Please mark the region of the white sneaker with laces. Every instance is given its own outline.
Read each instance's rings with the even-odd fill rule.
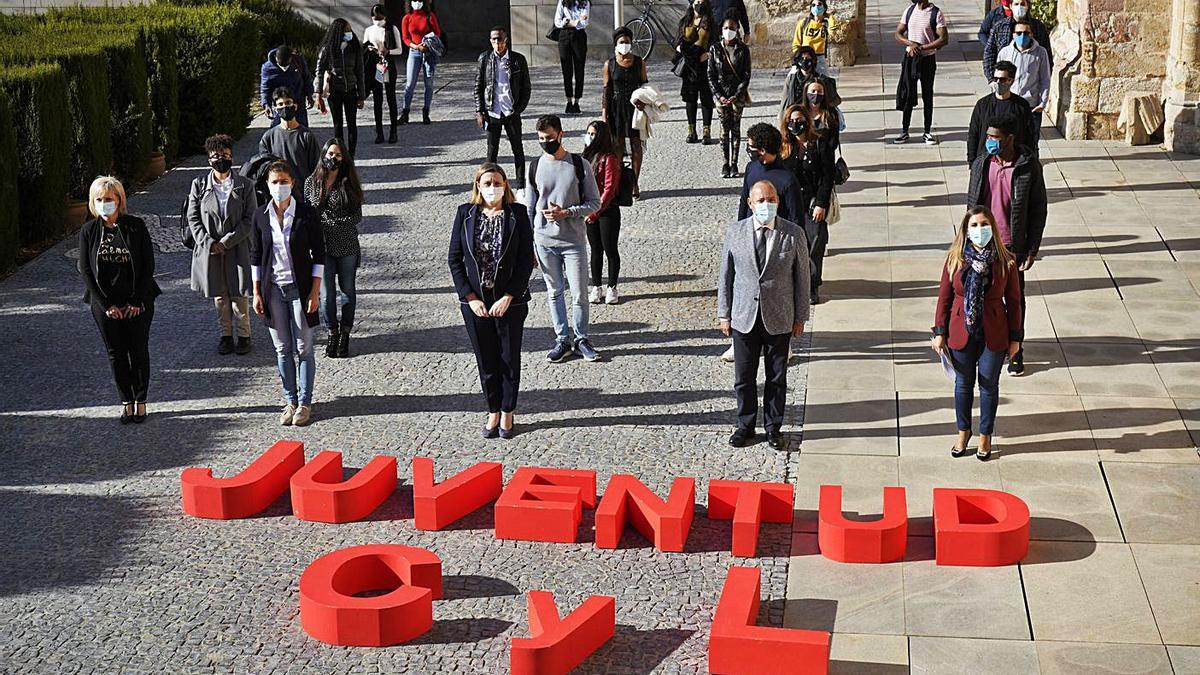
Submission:
[[[731,345],[720,357],[723,362],[732,363],[735,361],[734,352],[734,347]]]
[[[600,304],[603,300],[603,288],[599,286],[591,286],[589,293],[589,302],[592,304]]]
[[[619,301],[619,296],[615,286],[608,286],[606,292],[605,303],[609,305],[616,305]]]

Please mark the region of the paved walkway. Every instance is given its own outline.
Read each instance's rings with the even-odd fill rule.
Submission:
[[[789,445],[778,453],[761,444],[733,453],[725,443],[733,412],[730,369],[715,358],[726,344],[713,327],[714,283],[721,230],[736,208],[736,184],[718,178],[719,149],[684,145],[682,110],[674,110],[647,154],[642,202],[625,212],[623,304],[593,311],[594,340],[606,362],[549,365],[540,356],[552,339],[539,282],[528,329],[519,436],[511,442],[478,440],[478,383],[444,262],[449,223],[484,146],[468,118],[470,67],[445,66],[432,126],[405,128],[399,146],[360,145],[360,168],[368,184],[355,358],[318,363],[315,424],[285,432],[273,423],[280,404],[269,339],[257,321],[253,355],[217,357],[211,307],[187,290],[188,257],[171,245],[180,195],[202,166],[195,157],[131,199],[132,211],[161,216],[160,285],[153,346],[152,418],[141,428],[118,427],[103,349],[79,296],[70,242],[64,242],[0,283],[0,328],[9,367],[0,372],[0,519],[0,660],[7,670],[38,672],[496,672],[504,669],[509,638],[527,633],[524,592],[547,588],[568,608],[594,592],[617,597],[617,636],[581,668],[587,672],[702,672],[713,609],[729,564],[763,568],[764,623],[834,629],[834,669],[847,672],[1113,672],[1200,672],[1200,566],[1200,470],[1188,428],[1200,435],[1199,245],[1185,214],[1196,212],[1200,161],[1111,144],[1047,142],[1044,153],[1053,202],[1044,255],[1032,272],[1027,377],[1004,379],[996,461],[951,460],[946,451],[953,430],[949,390],[925,346],[940,255],[960,211],[965,182],[963,139],[971,102],[983,91],[972,34],[980,10],[949,8],[956,35],[939,64],[939,147],[883,145],[899,120],[890,103],[897,49],[887,36],[905,4],[873,4],[872,59],[841,74],[852,180],[842,191],[845,220],[834,229],[825,296],[814,321],[810,367],[803,355],[792,364]],[[237,470],[277,439],[344,451],[348,467],[361,467],[377,453],[397,455],[403,478],[414,455],[436,457],[439,477],[485,459],[520,465],[595,468],[602,485],[612,473],[632,473],[663,494],[678,475],[797,483],[797,522],[764,527],[757,560],[732,558],[729,523],[710,523],[701,507],[685,554],[659,554],[631,534],[617,551],[594,550],[585,512],[584,542],[574,546],[495,541],[487,509],[447,533],[414,531],[407,485],[369,521],[339,526],[298,522],[281,502],[260,518],[228,523],[191,520],[179,508],[179,472],[186,466],[213,466],[219,475]],[[305,637],[297,616],[297,579],[312,558],[344,546],[380,541],[426,546],[443,557],[447,591],[432,632],[414,644],[388,649],[335,649]],[[1030,559],[1023,566],[992,570],[936,568],[930,561],[929,498],[933,486],[1003,486],[1027,499],[1036,517]],[[827,564],[814,550],[815,491],[823,481],[845,484],[848,509],[876,513],[882,484],[906,484],[913,524],[909,563],[866,567]],[[760,72],[746,124],[772,118],[782,74]],[[557,73],[536,72],[531,116],[559,110]],[[651,79],[674,97],[676,81],[657,63]],[[567,120],[575,149],[586,117]],[[254,128],[237,149],[246,158],[260,134]],[[591,84],[583,109],[599,109]]]

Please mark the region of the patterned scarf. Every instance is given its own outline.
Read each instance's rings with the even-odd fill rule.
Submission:
[[[504,225],[507,213],[503,211],[493,217],[487,217],[480,208],[476,233],[475,250],[481,273],[481,285],[486,289],[493,288],[503,245]]]
[[[992,265],[995,260],[995,250],[989,246],[981,251],[968,242],[964,248],[964,263],[962,273],[962,280],[964,291],[965,322],[970,336],[983,339],[983,314],[984,300],[992,281]]]

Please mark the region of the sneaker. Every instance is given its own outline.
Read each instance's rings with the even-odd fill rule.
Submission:
[[[730,167],[728,163],[724,163],[722,167],[722,174],[721,174],[723,178],[730,178]]]
[[[615,305],[619,303],[619,295],[615,286],[608,286],[606,294],[605,303],[609,305]]]
[[[592,362],[600,360],[601,356],[591,345],[589,341],[585,339],[581,339],[576,342],[575,349],[585,361]]]
[[[909,133],[905,132],[896,137],[892,142],[894,144],[905,144],[909,139]]]
[[[558,341],[555,345],[547,354],[547,361],[554,363],[560,363],[570,356],[574,351],[574,349],[569,341]]]
[[[245,355],[250,353],[252,349],[251,338],[249,337],[239,337],[236,342],[235,351],[237,355]]]
[[[305,426],[310,423],[312,414],[312,408],[311,404],[301,404],[297,409],[293,417],[292,422],[295,426]]]
[[[592,286],[589,292],[589,302],[592,304],[599,304],[603,301],[602,292],[602,286]]]
[[[922,135],[925,145],[936,145],[938,142],[932,133],[927,132]]]
[[[1023,349],[1019,349],[1017,353],[1011,358],[1007,369],[1009,374],[1013,376],[1019,376],[1023,374],[1025,369],[1023,361]]]
[[[726,351],[721,354],[720,359],[724,362],[728,363],[732,363],[735,361],[734,348],[732,344]]]
[[[296,407],[292,404],[288,404],[283,410],[280,416],[279,421],[282,426],[289,426],[293,424],[294,417],[296,413]]]
[[[235,349],[235,345],[232,336],[224,336],[220,338],[217,350],[217,353],[221,355],[227,355],[233,353]]]

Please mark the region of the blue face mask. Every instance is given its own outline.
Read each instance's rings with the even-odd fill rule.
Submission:
[[[995,156],[1000,154],[1002,145],[1000,140],[992,138],[988,138],[985,142],[986,149],[989,154]]]
[[[778,209],[778,204],[770,202],[760,202],[754,205],[754,219],[760,223],[765,224],[771,221],[776,216]]]
[[[1024,49],[1028,48],[1031,44],[1031,39],[1029,35],[1025,34],[1018,35],[1014,35],[1014,44],[1019,48]]]
[[[353,40],[356,35],[352,32],[343,32],[343,41],[349,42]]]
[[[968,227],[968,236],[972,244],[980,248],[986,247],[990,242],[992,238],[992,230],[990,226]]]
[[[95,209],[99,215],[106,218],[109,217],[117,211],[117,203],[114,201],[95,201]]]
[[[816,5],[811,8],[811,12],[814,17],[821,17],[825,12],[825,7],[821,5]]]

